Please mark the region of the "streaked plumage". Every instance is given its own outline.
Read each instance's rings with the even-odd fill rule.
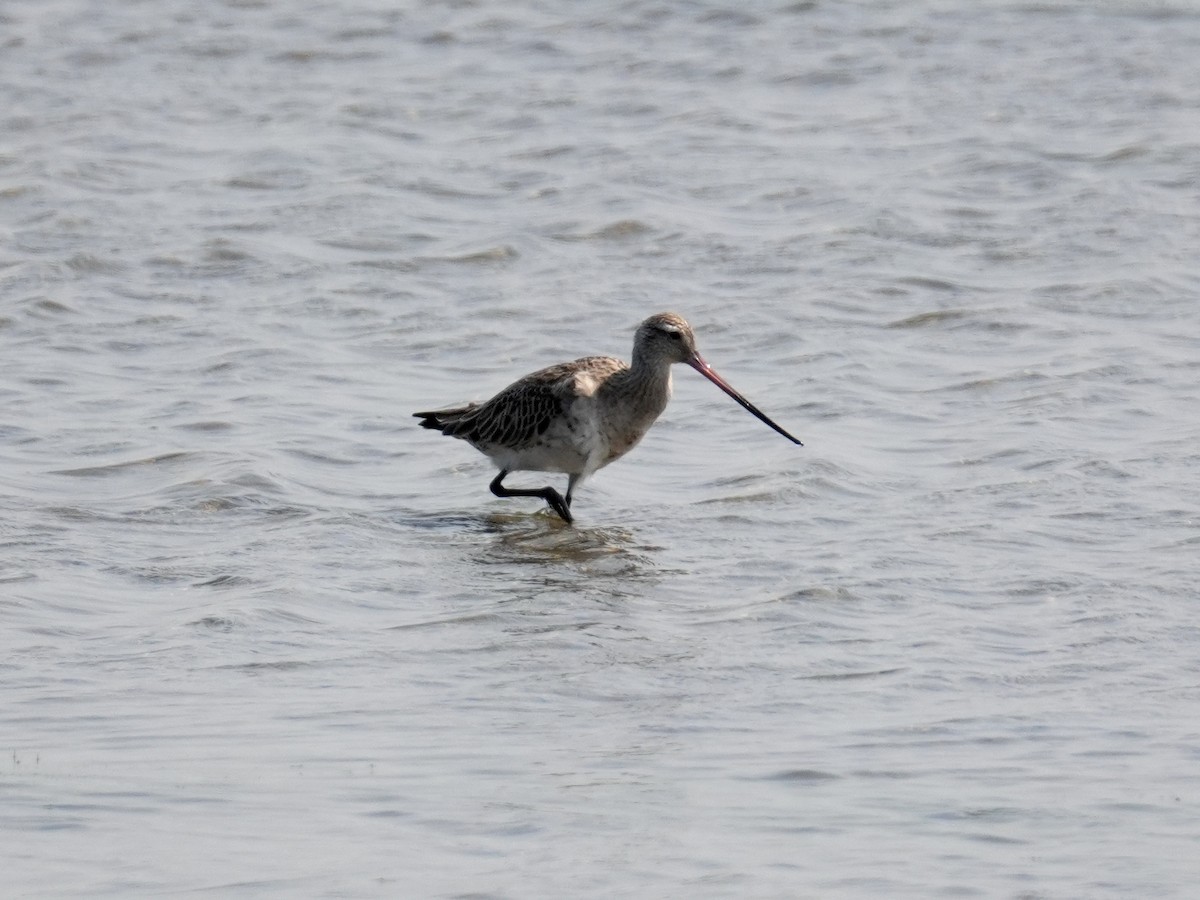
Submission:
[[[638,443],[665,408],[671,392],[671,364],[687,362],[761,420],[797,444],[801,443],[765,416],[718,376],[696,351],[693,332],[687,322],[675,313],[660,313],[645,320],[636,331],[631,365],[613,357],[591,356],[539,370],[513,383],[486,402],[437,411],[415,413],[422,426],[466,441],[490,458],[501,471],[490,486],[497,496],[541,496],[567,523],[573,520],[569,509],[574,490],[581,480],[624,455]],[[561,472],[569,476],[565,498],[553,488],[511,489],[501,482],[512,471]]]

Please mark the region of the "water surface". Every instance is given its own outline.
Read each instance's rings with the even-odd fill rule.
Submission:
[[[8,3],[0,17],[0,749],[0,858],[13,896],[1190,897],[1197,879],[1198,627],[1200,292],[1200,17],[1188,3],[541,3],[38,2]],[[670,408],[641,446],[578,491],[572,530],[528,501],[492,498],[489,463],[469,448],[415,427],[411,411],[484,397],[537,367],[591,353],[627,354],[636,322],[664,308],[684,313],[715,368],[807,446],[793,447],[683,367]]]

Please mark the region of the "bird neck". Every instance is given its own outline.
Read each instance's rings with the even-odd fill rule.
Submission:
[[[671,393],[671,364],[660,357],[647,357],[635,352],[632,365],[624,374],[624,378],[620,379],[619,390],[636,405],[654,409],[655,416],[663,409]]]
[[[636,343],[633,349],[631,371],[637,378],[648,380],[669,378],[671,366],[671,361],[659,354],[651,352],[647,353]]]

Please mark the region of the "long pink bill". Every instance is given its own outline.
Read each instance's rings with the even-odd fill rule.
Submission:
[[[752,404],[741,394],[721,378],[699,354],[695,352],[691,359],[687,360],[688,364],[713,383],[758,419],[794,443],[802,446],[802,442],[782,428]]]

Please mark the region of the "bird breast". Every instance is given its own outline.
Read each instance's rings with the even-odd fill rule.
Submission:
[[[671,393],[670,375],[668,370],[665,385],[636,384],[620,386],[626,389],[607,399],[600,416],[599,429],[606,445],[606,453],[602,464],[605,465],[624,455],[640,441],[664,410]]]

